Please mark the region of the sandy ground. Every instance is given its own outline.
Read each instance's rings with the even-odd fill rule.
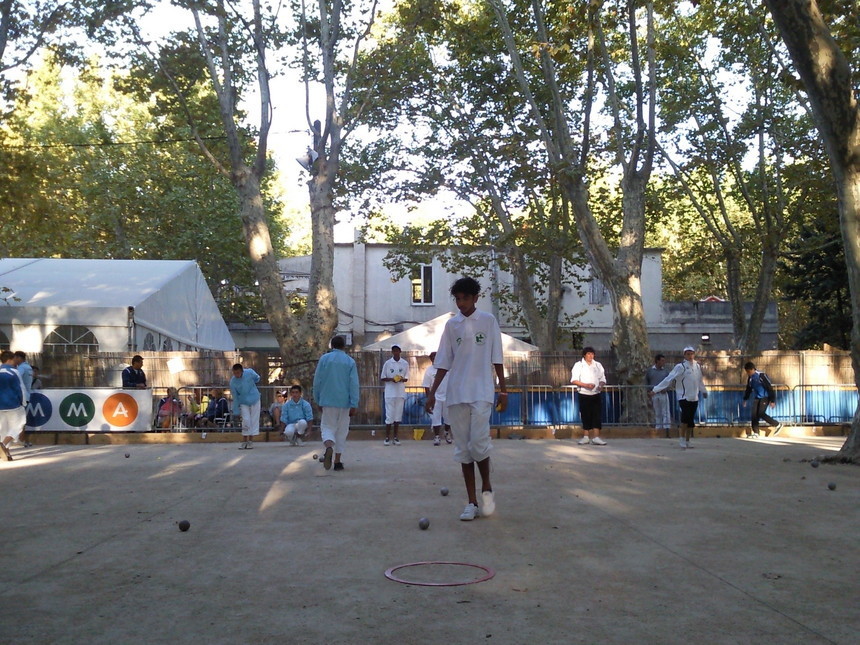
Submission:
[[[465,499],[459,467],[451,461],[451,447],[412,441],[386,448],[378,441],[351,442],[342,472],[326,472],[310,456],[321,449],[318,442],[299,448],[276,442],[239,452],[235,444],[46,446],[12,450],[16,461],[0,463],[2,553],[0,557],[0,643],[520,643],[857,643],[860,626],[860,548],[860,469],[851,465],[810,466],[811,457],[839,449],[842,438],[806,438],[781,440],[701,439],[694,450],[683,451],[668,439],[617,439],[605,447],[577,446],[572,440],[496,441],[493,457],[497,513],[471,522],[458,521]],[[485,582],[454,586],[425,586],[392,582],[383,574],[399,564],[442,560],[484,567],[496,575]],[[413,582],[460,583],[476,580],[485,570],[461,565],[426,565],[399,569],[395,574]],[[431,520],[428,531],[417,528],[421,516]],[[191,530],[181,533],[176,523],[190,520]]]

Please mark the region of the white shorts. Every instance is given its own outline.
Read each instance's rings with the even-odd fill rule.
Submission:
[[[405,399],[404,397],[385,397],[385,424],[387,425],[395,423],[399,423],[402,421]]]
[[[260,419],[261,403],[258,401],[251,405],[240,405],[240,410],[243,436],[255,436],[260,434]]]
[[[26,422],[26,408],[22,406],[21,407],[7,410],[0,410],[0,439],[7,437],[11,437],[13,441],[17,441],[23,429]]]
[[[335,453],[343,453],[349,429],[350,418],[349,413],[350,409],[327,406],[322,408],[322,413],[320,423],[321,438],[323,442],[330,441],[334,442],[334,449]]]
[[[437,398],[435,404],[433,412],[431,416],[431,427],[435,427],[440,426],[449,422],[448,417],[446,400]]]
[[[304,434],[308,426],[308,422],[304,419],[300,419],[294,423],[287,424],[284,430],[284,434],[289,438],[293,437],[297,432],[299,436]]]
[[[488,457],[492,448],[490,433],[490,419],[494,403],[483,401],[471,403],[460,403],[447,406],[448,419],[451,425],[454,447],[454,460],[465,464],[482,461]]]

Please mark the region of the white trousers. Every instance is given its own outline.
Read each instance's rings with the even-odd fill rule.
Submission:
[[[17,408],[5,410],[0,410],[0,440],[8,436],[14,441],[18,440],[26,422],[26,409],[22,406]]]
[[[250,405],[240,405],[240,411],[242,427],[242,432],[243,436],[255,436],[260,434],[260,419],[261,403],[258,401]]]
[[[656,429],[669,429],[671,426],[671,414],[668,393],[662,392],[653,395],[652,401],[655,414],[655,425]]]
[[[335,453],[343,453],[349,431],[350,416],[349,415],[349,408],[342,408],[327,406],[322,408],[322,412],[320,424],[321,437],[323,442],[330,441],[334,442],[334,449]]]
[[[286,424],[284,432],[287,438],[292,438],[297,432],[299,436],[304,435],[306,430],[308,426],[308,422],[304,419],[300,419],[294,423]]]
[[[433,412],[431,416],[431,427],[436,427],[449,423],[446,400],[437,398],[435,404]]]
[[[482,461],[488,457],[492,448],[490,434],[490,419],[493,408],[493,403],[484,401],[469,403],[460,403],[447,406],[448,418],[452,431],[454,447],[454,460],[465,464]]]
[[[405,397],[385,397],[385,424],[388,425],[395,423],[399,424],[402,420],[405,401]]]

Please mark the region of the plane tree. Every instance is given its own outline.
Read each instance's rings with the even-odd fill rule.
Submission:
[[[851,300],[852,323],[851,328],[851,355],[856,380],[860,386],[860,114],[851,62],[841,48],[847,45],[835,39],[827,20],[840,23],[844,17],[837,14],[823,14],[816,0],[765,0],[808,96],[815,122],[825,147],[835,183],[840,227],[845,257]],[[860,406],[855,412],[849,436],[835,458],[853,461],[860,459]],[[851,46],[852,55],[857,55]]]

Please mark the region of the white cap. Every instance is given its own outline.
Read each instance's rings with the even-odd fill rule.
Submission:
[[[683,353],[685,353],[689,351],[691,352],[695,352],[695,349],[691,346],[686,346],[683,351]]]

